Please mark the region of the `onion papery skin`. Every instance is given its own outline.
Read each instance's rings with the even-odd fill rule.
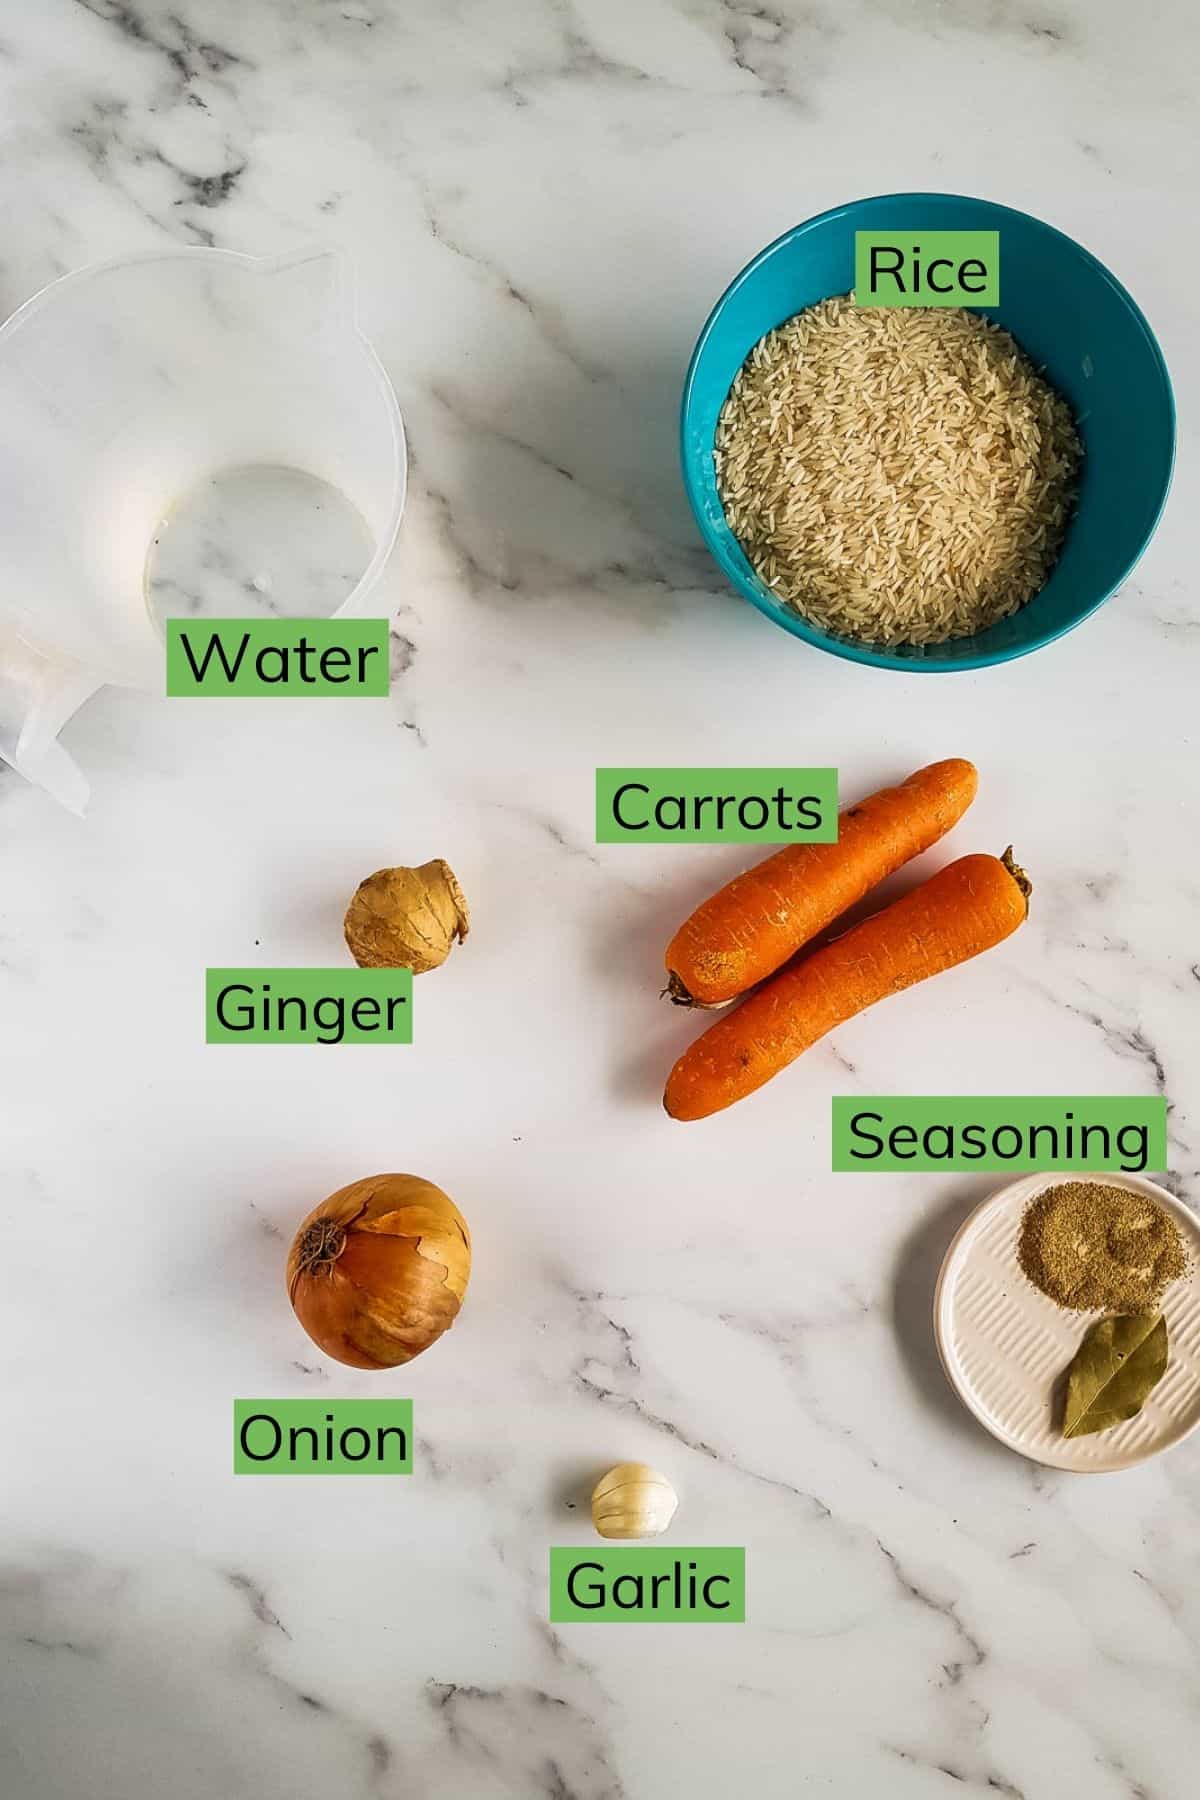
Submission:
[[[323,1352],[340,1363],[363,1370],[400,1366],[422,1353],[448,1329],[458,1315],[469,1279],[471,1256],[469,1228],[454,1202],[437,1186],[415,1175],[383,1174],[357,1181],[328,1197],[303,1220],[288,1254],[287,1277],[289,1298],[303,1328]]]

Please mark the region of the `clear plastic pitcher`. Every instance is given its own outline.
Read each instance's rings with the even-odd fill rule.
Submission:
[[[352,288],[345,262],[333,251],[272,260],[196,247],[95,265],[59,280],[28,302],[0,330],[0,530],[4,543],[0,593],[0,756],[76,812],[84,810],[89,785],[56,738],[81,702],[105,682],[163,692],[164,644],[147,599],[148,560],[190,495],[252,493],[255,470],[296,478],[292,517],[274,490],[271,507],[251,507],[258,532],[275,530],[283,568],[303,560],[309,532],[315,532],[310,563],[321,555],[321,534],[340,508],[352,514],[362,532],[362,563],[344,578],[325,613],[362,613],[394,542],[405,497],[406,463],[402,418],[387,374],[355,322]],[[244,577],[213,524],[226,516],[209,504],[203,529],[189,532],[198,566],[223,571],[224,593],[246,593],[235,615],[322,610],[297,604],[272,574],[270,545],[255,545],[265,566]],[[200,598],[182,591],[176,611],[197,610]]]

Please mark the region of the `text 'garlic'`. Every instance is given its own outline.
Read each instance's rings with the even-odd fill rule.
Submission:
[[[618,1465],[601,1478],[593,1491],[591,1503],[593,1523],[598,1534],[608,1539],[630,1539],[656,1536],[666,1531],[674,1516],[678,1503],[677,1494],[666,1477],[648,1465],[632,1462]]]

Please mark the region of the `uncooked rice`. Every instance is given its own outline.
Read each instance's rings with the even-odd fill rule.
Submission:
[[[754,346],[733,383],[720,415],[714,452],[718,486],[728,522],[762,581],[813,624],[835,636],[882,645],[929,645],[976,633],[1017,611],[1043,587],[1059,553],[1072,509],[1081,450],[1070,409],[1006,332],[974,312],[955,308],[857,308],[850,294],[810,307],[767,334]]]

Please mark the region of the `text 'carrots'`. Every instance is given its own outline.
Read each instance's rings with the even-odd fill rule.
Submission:
[[[663,1104],[671,1117],[692,1121],[722,1110],[760,1087],[819,1039],[876,1001],[966,961],[1008,937],[1027,917],[1030,885],[1008,851],[1003,859],[977,854],[959,859],[899,900],[766,982],[734,1011],[719,1018],[677,1061],[667,1081]]]
[[[700,906],[678,930],[667,949],[668,993],[678,1005],[721,1006],[772,974],[797,951],[898,868],[936,842],[960,819],[976,795],[977,771],[968,760],[948,759],[921,769],[897,787],[879,791],[841,814],[836,844],[790,844],[737,877]]]

